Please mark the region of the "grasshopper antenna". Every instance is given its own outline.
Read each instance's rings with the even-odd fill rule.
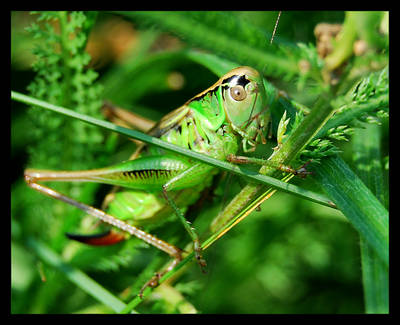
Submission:
[[[281,14],[282,11],[279,11],[278,15],[274,28],[270,42],[270,44],[272,44],[277,28]]]
[[[282,11],[279,11],[278,16],[276,20],[274,28],[270,41],[270,45],[272,45],[276,32],[278,25],[279,21]],[[263,76],[266,68],[266,65],[265,64],[262,70],[262,74]]]

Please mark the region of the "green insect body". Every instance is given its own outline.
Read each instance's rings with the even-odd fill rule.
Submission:
[[[29,186],[47,195],[73,205],[109,224],[121,230],[137,237],[166,252],[174,258],[174,262],[164,273],[176,265],[181,259],[181,250],[143,231],[135,226],[153,222],[175,214],[191,237],[194,244],[195,255],[200,265],[205,267],[205,262],[202,258],[199,239],[194,229],[189,225],[184,216],[187,207],[197,201],[202,190],[211,184],[213,176],[218,173],[218,169],[166,151],[154,146],[145,145],[135,158],[109,167],[83,171],[46,171],[29,169],[25,171],[25,178]],[[235,154],[241,149],[245,152],[254,150],[257,144],[265,141],[266,129],[269,123],[269,116],[267,98],[261,76],[253,68],[241,67],[232,70],[219,79],[214,85],[191,99],[180,107],[162,118],[148,133],[165,141],[223,160]],[[119,186],[122,190],[112,193],[103,211],[79,202],[38,183],[41,181],[90,181]],[[159,273],[144,286],[156,286],[162,273]]]
[[[233,131],[237,129],[248,137],[242,141],[244,151],[248,144],[254,145],[262,139],[266,124],[265,115],[260,114],[265,110],[265,103],[261,79],[256,71],[247,67],[243,67],[233,70],[208,89],[190,100],[182,106],[164,117],[149,131],[150,135],[183,147],[206,154],[218,159],[226,160],[227,155],[237,153],[239,149],[240,134]],[[160,193],[161,187],[173,178],[194,165],[196,166],[190,176],[175,184],[173,188],[174,192],[171,197],[182,211],[197,200],[202,190],[211,184],[212,178],[219,170],[204,164],[199,164],[175,154],[168,153],[154,146],[145,146],[137,159],[128,161],[103,169],[93,170],[93,176],[87,174],[85,179],[123,187],[125,190],[115,193],[108,207],[107,212],[123,220],[128,220],[136,225],[140,225],[164,218],[171,214],[171,210]],[[233,91],[239,100],[235,100],[232,96]]]

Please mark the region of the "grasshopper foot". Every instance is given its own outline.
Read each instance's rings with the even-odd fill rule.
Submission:
[[[171,270],[182,260],[181,251],[179,249],[178,253],[167,267],[161,271],[155,273],[153,277],[148,281],[146,282],[139,292],[138,295],[142,300],[143,298],[143,294],[146,288],[148,287],[152,288],[156,288],[160,283],[160,281],[161,277]]]
[[[308,175],[313,173],[311,172],[306,170],[306,166],[313,160],[309,160],[295,171],[295,175],[296,175],[302,178],[304,178]]]
[[[204,260],[201,253],[202,251],[201,246],[198,240],[194,242],[194,247],[195,257],[203,273],[206,273],[205,267],[206,269],[207,264],[205,260],[205,258]]]
[[[139,292],[138,296],[142,299],[143,299],[143,295],[144,291],[147,287],[154,288],[158,286],[159,285],[159,281],[161,277],[161,274],[157,272],[148,282],[146,282]]]
[[[205,258],[204,260],[201,255],[196,252],[195,257],[200,267],[202,272],[205,273],[207,273],[206,269],[205,269],[207,265],[206,260],[205,262]]]

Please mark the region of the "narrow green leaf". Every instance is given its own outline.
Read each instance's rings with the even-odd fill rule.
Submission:
[[[374,250],[382,261],[388,266],[389,260],[388,225],[388,212],[361,180],[347,165],[342,159],[337,156],[333,156],[323,160],[322,164],[312,170],[314,178],[348,219],[359,233]]]
[[[85,115],[78,113],[62,107],[58,106],[12,91],[11,98],[18,101],[50,110],[114,132],[154,145],[158,146],[162,148],[202,162],[213,166],[242,176],[254,182],[260,182],[278,189],[285,192],[290,193],[314,202],[322,204],[329,207],[335,207],[330,200],[323,195],[302,188],[292,184],[288,184],[270,176],[263,175],[245,168],[231,164],[227,162],[215,159],[211,157],[161,140],[135,130],[129,129]]]
[[[376,125],[366,125],[365,129],[357,129],[353,137],[353,157],[357,170],[358,175],[383,204],[385,203],[384,183],[382,170],[380,146],[381,141],[380,132],[380,127]],[[388,267],[379,258],[375,252],[365,240],[361,237],[361,251],[363,280],[365,303],[365,309],[367,313],[389,313],[389,280]]]
[[[64,262],[61,257],[44,244],[30,238],[28,240],[28,244],[34,251],[38,255],[41,260],[62,272],[68,279],[90,295],[97,300],[106,305],[116,312],[119,312],[127,306],[124,303],[108,291],[91,278],[81,271]]]

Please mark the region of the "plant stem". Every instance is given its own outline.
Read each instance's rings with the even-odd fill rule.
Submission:
[[[274,153],[270,160],[275,164],[289,165],[296,155],[301,151],[320,129],[331,115],[333,111],[332,107],[328,105],[323,105],[322,100],[326,100],[326,96],[321,96],[321,99],[310,113],[282,145],[281,148]],[[251,202],[255,200],[261,193],[266,193],[268,186],[258,184],[250,183],[243,188],[227,206],[222,212],[213,222],[211,226],[211,231],[214,232],[223,226],[233,218]],[[271,177],[276,176],[279,172],[274,167],[264,166],[259,170],[260,174],[266,175]]]
[[[353,12],[346,12],[346,16],[343,25],[342,30],[338,36],[337,44],[334,50],[331,54],[326,57],[325,61],[327,70],[331,71],[337,68],[347,59],[352,55],[353,51],[353,44],[356,39],[357,35],[355,24],[355,16],[361,13]]]
[[[329,103],[329,94],[322,94],[319,100],[315,105],[310,114],[306,116],[304,120],[290,135],[286,142],[284,142],[281,148],[275,153],[271,159],[274,163],[279,164],[288,165],[296,156],[314,137],[333,113],[334,109],[333,107],[325,103]],[[260,170],[261,174],[273,176],[277,171],[273,168],[264,165]]]

